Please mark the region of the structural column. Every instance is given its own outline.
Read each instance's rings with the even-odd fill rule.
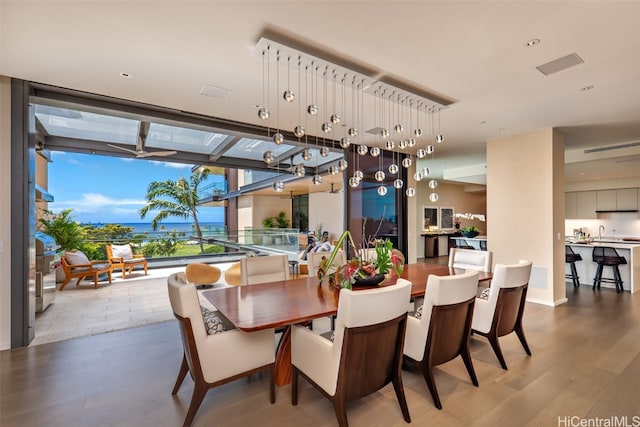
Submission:
[[[487,142],[487,230],[489,250],[493,251],[494,263],[511,264],[523,259],[531,260],[533,265],[528,294],[528,301],[554,306],[566,302],[564,249],[564,138],[561,132],[548,128]]]

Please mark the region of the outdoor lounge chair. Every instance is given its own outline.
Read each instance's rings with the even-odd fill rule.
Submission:
[[[145,275],[147,275],[148,265],[147,261],[143,255],[133,254],[133,252],[130,244],[123,245],[107,245],[106,248],[107,256],[113,270],[118,269],[122,269],[122,278],[125,279],[127,271],[130,275],[136,265],[142,265],[144,269]]]

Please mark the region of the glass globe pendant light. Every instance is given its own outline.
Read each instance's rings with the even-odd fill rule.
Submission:
[[[307,113],[312,116],[314,116],[318,114],[318,109],[317,105],[313,104],[309,104],[307,108]]]
[[[402,188],[404,184],[402,179],[398,179],[400,178],[394,180],[394,184],[393,184],[396,189],[398,189]]]
[[[421,148],[419,149],[418,149],[416,154],[418,158],[422,159],[422,158],[426,157],[427,153],[425,149]]]
[[[412,159],[409,157],[405,157],[402,161],[402,165],[404,168],[408,168],[411,167],[412,163]]]
[[[421,172],[420,171],[416,171],[413,176],[416,181],[421,181],[423,178],[423,176]]]
[[[337,165],[339,170],[342,171],[346,170],[348,166],[348,162],[344,159],[340,159],[342,160],[339,160]]]
[[[294,128],[294,135],[298,138],[302,138],[305,134],[305,130],[304,126],[300,125],[299,125]]]
[[[385,144],[385,148],[388,150],[391,150],[395,148],[395,144],[393,140],[387,140]]]
[[[351,142],[351,141],[348,137],[344,137],[340,139],[340,146],[344,149],[348,148],[350,146]]]
[[[295,97],[295,93],[289,89],[290,87],[290,57],[288,57],[287,62],[287,85],[288,89],[286,89],[283,93],[283,98],[286,102],[290,103],[294,101]]]
[[[312,177],[312,182],[314,185],[318,185],[322,184],[323,180],[322,176],[318,175],[314,175],[313,179]]]
[[[307,161],[311,159],[312,158],[312,154],[310,149],[306,148],[302,151],[301,157],[302,155],[303,160]]]
[[[380,197],[381,196],[385,196],[387,193],[387,188],[383,185],[382,185],[378,187],[377,191]]]
[[[388,167],[388,169],[389,173],[393,174],[397,174],[399,169],[397,164],[393,163]]]
[[[320,150],[320,155],[323,157],[327,157],[329,154],[329,150],[326,146],[322,146]]]
[[[363,179],[364,175],[362,171],[360,170],[356,170],[354,173],[354,177],[360,181]]]
[[[275,192],[282,192],[284,189],[284,182],[283,182],[279,180],[273,183],[272,187]]]
[[[360,183],[360,180],[358,179],[354,176],[353,176],[349,178],[349,185],[353,188],[357,187]]]
[[[385,173],[382,171],[380,170],[375,172],[374,177],[377,181],[381,182],[384,181],[385,177]]]
[[[264,107],[261,107],[258,111],[258,116],[261,120],[265,121],[269,119],[270,114],[268,109]]]
[[[305,167],[303,164],[297,164],[294,168],[294,174],[299,177],[300,177],[304,176],[306,172]]]
[[[429,195],[429,200],[432,202],[436,202],[438,199],[438,194],[434,192]]]
[[[376,157],[379,156],[381,151],[379,147],[372,147],[370,150],[370,154],[372,157]]]
[[[358,154],[362,156],[366,155],[368,152],[368,147],[365,145],[359,145],[358,148]]]
[[[414,197],[416,193],[416,190],[412,187],[408,187],[406,190],[406,195],[409,197]]]
[[[438,184],[439,183],[435,180],[433,179],[428,182],[428,187],[432,189],[433,189],[437,188]]]
[[[272,164],[275,160],[275,157],[272,151],[268,150],[263,155],[263,161],[268,165]]]

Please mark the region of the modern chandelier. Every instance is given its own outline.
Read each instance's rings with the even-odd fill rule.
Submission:
[[[383,197],[387,192],[386,182],[409,197],[415,196],[416,188],[406,186],[401,177],[400,168],[410,169],[414,164],[414,159],[433,159],[436,145],[445,141],[440,128],[440,113],[446,106],[431,99],[422,91],[397,82],[359,64],[355,64],[309,46],[301,46],[300,42],[283,42],[262,36],[252,54],[262,60],[262,103],[257,106],[259,119],[266,123],[267,136],[272,144],[279,145],[285,141],[284,132],[297,139],[299,145],[304,147],[301,156],[304,161],[312,160],[313,153],[309,146],[315,146],[317,155],[327,158],[330,147],[351,148],[353,154],[352,165],[353,173],[347,182],[352,188],[358,187],[364,178],[364,173],[359,167],[359,157],[367,155],[379,159],[374,178],[379,184],[378,194]],[[437,180],[430,178],[430,168],[424,167],[413,174],[414,181],[428,179],[429,201],[438,201]],[[269,149],[262,154],[264,162],[279,171],[280,159]],[[329,174],[339,174],[348,168],[345,151],[345,157],[328,167]],[[304,163],[292,164],[289,171],[298,176],[304,176],[306,172]],[[284,131],[281,125],[286,114],[297,117],[297,122]],[[389,153],[393,162],[383,171],[384,151]],[[284,190],[284,182],[276,178],[272,188],[279,192]],[[323,183],[317,167],[312,182],[317,185]]]

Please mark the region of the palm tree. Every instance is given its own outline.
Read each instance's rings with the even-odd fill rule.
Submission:
[[[152,221],[151,226],[154,232],[162,221],[170,217],[177,217],[186,219],[191,218],[194,223],[196,232],[200,245],[201,253],[204,253],[204,247],[202,239],[202,233],[198,219],[198,209],[199,200],[198,187],[210,174],[210,170],[206,168],[199,168],[193,172],[189,180],[183,177],[175,181],[170,180],[164,181],[154,181],[149,184],[146,197],[147,203],[139,212],[143,220],[150,210],[159,211]]]

